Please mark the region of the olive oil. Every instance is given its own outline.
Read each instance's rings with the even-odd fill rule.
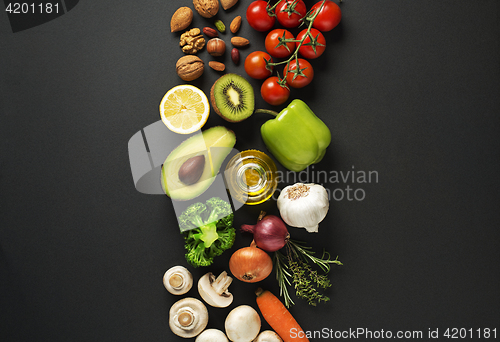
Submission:
[[[228,162],[225,174],[228,187],[232,197],[241,202],[250,205],[255,205],[263,202],[269,199],[273,194],[277,187],[277,169],[275,164],[269,156],[262,152],[257,150],[247,150],[237,154]]]

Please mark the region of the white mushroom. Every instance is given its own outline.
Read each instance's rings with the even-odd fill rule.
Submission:
[[[264,330],[266,331],[262,331],[253,342],[283,342],[283,341],[279,335],[275,332],[271,330]]]
[[[204,304],[199,299],[189,297],[180,300],[173,304],[169,313],[169,325],[173,333],[179,336],[186,338],[195,337],[203,331],[207,325],[208,321],[208,311]]]
[[[215,329],[208,329],[203,331],[200,335],[198,335],[195,341],[196,342],[229,342],[226,336],[221,330]]]
[[[229,339],[234,342],[250,342],[254,340],[259,333],[261,326],[261,322],[260,317],[256,310],[247,305],[242,305],[233,309],[226,318],[225,325],[226,334]]]
[[[163,279],[163,283],[168,292],[175,295],[181,295],[187,293],[191,288],[193,284],[193,279],[192,275],[185,267],[181,266],[174,266],[165,272]]]
[[[210,272],[201,277],[198,282],[198,290],[201,296],[206,303],[212,306],[221,308],[229,306],[233,300],[233,295],[227,291],[232,281],[232,277],[228,276],[226,271],[223,271],[217,278]]]

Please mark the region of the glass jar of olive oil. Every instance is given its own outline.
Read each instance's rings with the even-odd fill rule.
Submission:
[[[255,205],[263,202],[269,199],[273,194],[277,187],[277,169],[275,164],[269,156],[262,152],[257,150],[246,150],[235,155],[228,163],[226,167],[225,176],[230,193],[232,197],[242,203],[250,205]]]

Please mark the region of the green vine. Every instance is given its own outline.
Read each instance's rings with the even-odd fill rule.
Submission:
[[[278,40],[279,42],[276,47],[282,46],[286,46],[286,44],[291,42],[299,44],[289,58],[286,60],[278,62],[270,62],[270,60],[266,60],[266,68],[272,71],[272,67],[284,64],[286,64],[286,72],[283,77],[278,79],[281,81],[285,80],[289,72],[294,74],[292,79],[294,80],[299,76],[308,77],[302,72],[307,68],[299,68],[298,53],[299,50],[302,45],[307,46],[311,46],[315,53],[317,46],[325,46],[317,41],[317,36],[313,37],[311,30],[315,19],[322,9],[326,1],[327,0],[323,0],[317,11],[310,10],[302,19],[302,24],[307,23],[307,32],[300,40],[292,39],[287,39],[284,34]],[[293,13],[297,13],[295,9],[298,0],[294,0],[293,2],[286,2],[286,7],[284,10],[289,16]],[[268,2],[268,7],[267,9],[270,16],[275,16],[274,10],[280,2],[279,0],[274,6],[270,7]],[[293,70],[289,71],[289,63],[295,59],[297,67]],[[285,84],[283,81],[278,83],[284,88]],[[306,43],[303,42],[309,37],[310,42]]]

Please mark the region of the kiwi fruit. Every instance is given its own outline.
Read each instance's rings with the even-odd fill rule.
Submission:
[[[241,76],[233,73],[229,73],[220,77],[213,85],[211,89],[210,96],[212,106],[217,114],[227,121],[232,122],[239,122],[245,120],[253,114],[255,106],[255,100],[253,88],[247,80]]]

